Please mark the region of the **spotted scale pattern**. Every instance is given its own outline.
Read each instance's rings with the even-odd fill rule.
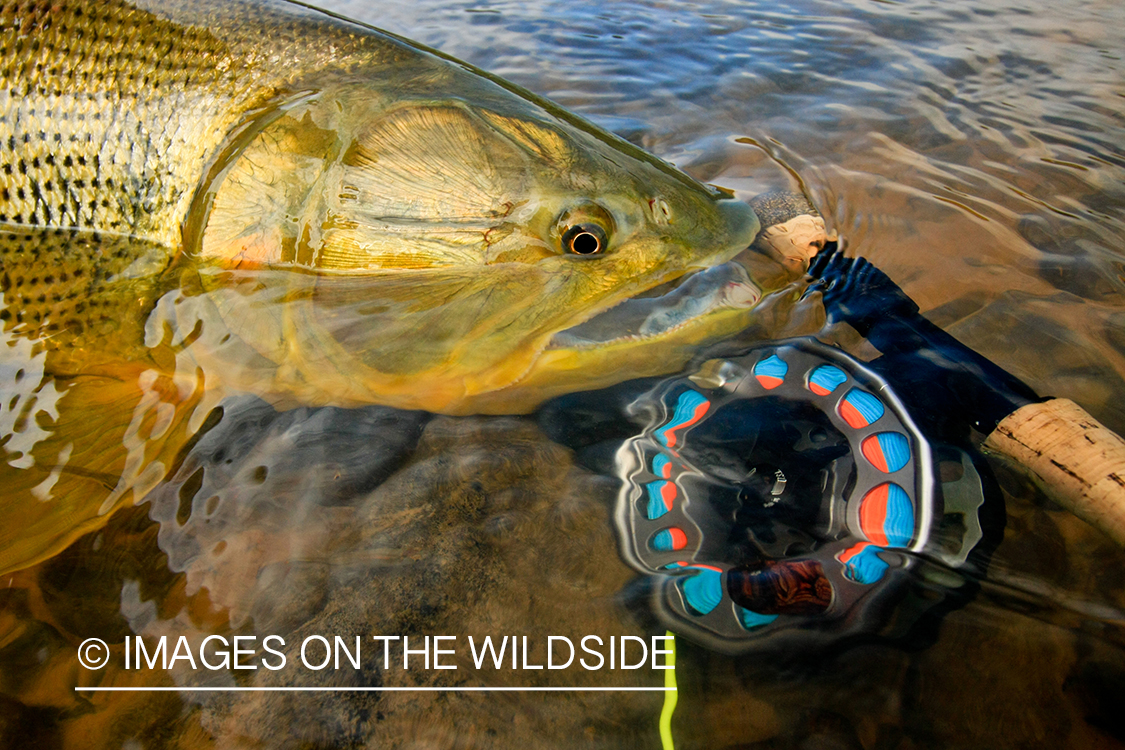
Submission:
[[[306,79],[321,79],[366,65],[379,65],[419,53],[392,39],[364,33],[348,23],[275,2],[139,2],[71,0],[24,0],[0,3],[0,224],[87,229],[131,235],[176,248],[195,192],[227,142],[243,123],[292,93],[307,88]]]

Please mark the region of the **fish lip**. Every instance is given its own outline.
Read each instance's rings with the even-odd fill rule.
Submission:
[[[600,348],[619,343],[653,340],[666,336],[720,309],[751,309],[762,298],[762,291],[750,278],[746,268],[735,260],[681,276],[673,288],[659,297],[636,296],[628,298],[576,325],[555,333],[548,343],[546,350]]]

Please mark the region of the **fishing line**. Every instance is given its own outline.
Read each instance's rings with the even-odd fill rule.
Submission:
[[[665,661],[665,698],[659,721],[659,729],[662,745],[662,750],[675,750],[671,730],[671,722],[678,698],[678,691],[675,673],[676,649],[674,633],[666,630],[666,634],[670,640],[670,648],[666,654]]]

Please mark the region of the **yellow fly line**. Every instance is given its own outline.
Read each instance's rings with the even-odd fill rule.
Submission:
[[[659,728],[662,744],[662,750],[675,750],[671,730],[671,720],[677,703],[678,693],[675,671],[675,637],[671,631],[666,631],[666,635],[671,638],[671,648],[666,657],[665,684],[664,702],[659,722]]]

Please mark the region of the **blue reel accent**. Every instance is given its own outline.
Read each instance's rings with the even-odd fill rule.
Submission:
[[[884,532],[891,546],[904,547],[909,545],[913,537],[915,525],[914,510],[908,495],[900,486],[891,483],[888,493],[886,519],[884,523]]]
[[[660,551],[670,551],[674,550],[674,542],[671,532],[667,529],[663,529],[654,536],[650,543],[653,549]]]
[[[773,614],[761,614],[736,605],[738,611],[740,623],[748,630],[768,625],[777,619],[779,615]]]
[[[672,433],[676,430],[694,423],[702,416],[697,413],[700,407],[709,404],[708,400],[701,394],[693,390],[687,390],[680,394],[673,416],[669,423],[657,431],[657,438],[664,446],[668,447],[676,443],[675,437]]]
[[[717,571],[703,568],[699,568],[697,573],[683,581],[682,588],[686,602],[690,608],[700,615],[706,615],[716,608],[722,599],[722,574]]]
[[[874,439],[878,446],[889,473],[897,472],[909,462],[911,458],[909,443],[905,435],[897,432],[883,432],[868,438],[868,440]]]
[[[873,424],[885,414],[885,407],[879,399],[871,394],[858,389],[852,389],[845,398],[844,402],[852,407],[864,420],[864,424],[855,424],[848,420],[853,428],[857,428]]]
[[[819,365],[812,373],[809,378],[809,385],[811,390],[819,395],[826,395],[832,392],[841,384],[847,380],[846,374],[840,369],[831,365]]]
[[[845,564],[845,574],[849,579],[862,584],[871,584],[881,580],[890,565],[879,557],[878,553],[882,548],[872,545],[866,547]]]
[[[784,379],[789,369],[788,365],[775,354],[756,363],[753,369],[754,376],[766,376]]]
[[[647,508],[647,515],[650,520],[654,520],[666,514],[669,510],[664,501],[662,491],[665,486],[669,483],[664,480],[657,480],[646,485],[648,497]]]

